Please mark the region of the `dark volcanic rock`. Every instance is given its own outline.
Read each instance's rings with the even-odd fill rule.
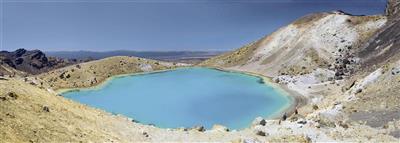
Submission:
[[[400,22],[397,20],[393,22],[388,22],[383,29],[382,29],[365,44],[359,52],[358,55],[362,60],[363,58],[362,64],[365,66],[370,66],[378,64],[384,62],[388,59],[394,56],[400,52]]]
[[[361,64],[363,69],[369,68],[375,65],[379,65],[391,59],[400,57],[400,12],[399,14],[400,8],[400,0],[388,0],[387,8],[386,13],[389,19],[383,28],[382,28],[365,43],[362,45],[356,54],[356,56],[362,59]]]
[[[398,0],[388,0],[388,4],[387,2],[385,13],[389,18],[398,17],[399,15],[398,16],[400,9],[400,1]]]
[[[354,121],[361,121],[366,122],[366,125],[370,126],[375,128],[384,126],[386,124],[394,120],[396,120],[400,119],[400,108],[393,108],[395,109],[387,110],[381,110],[373,111],[375,110],[369,111],[360,111],[353,113],[350,114],[350,119]]]
[[[18,50],[12,52],[4,51],[0,51],[0,65],[6,65],[20,71],[26,72],[32,74],[37,74],[48,71],[53,69],[62,67],[79,62],[75,60],[68,60],[57,58],[51,57],[47,57],[42,51],[38,50],[33,50],[31,51],[23,49],[16,49]]]

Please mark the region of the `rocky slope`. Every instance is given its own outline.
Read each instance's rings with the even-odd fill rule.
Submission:
[[[100,110],[85,106],[56,95],[52,90],[67,88],[95,86],[110,76],[115,75],[172,68],[180,65],[132,57],[114,57],[66,67],[35,76],[24,78],[17,78],[0,77],[0,141],[9,142],[113,142],[149,141],[153,142],[168,141],[182,141],[259,142],[271,141],[276,142],[308,142],[313,141],[328,142],[332,141],[363,142],[398,142],[400,135],[399,97],[400,79],[400,65],[398,39],[398,16],[399,6],[397,0],[389,0],[386,17],[382,15],[370,16],[354,16],[339,11],[335,12],[312,14],[304,17],[255,42],[237,50],[208,60],[199,65],[212,66],[230,70],[237,70],[255,73],[271,77],[277,84],[281,84],[285,88],[308,99],[307,104],[298,108],[298,114],[293,115],[282,121],[257,118],[252,126],[244,130],[227,132],[225,127],[217,126],[212,130],[204,131],[200,128],[186,129],[160,129],[153,126],[140,124],[122,116],[115,116]]]
[[[42,51],[38,50],[34,50],[30,51],[23,49],[16,49],[18,50],[12,52],[4,51],[0,51],[0,65],[5,68],[4,69],[0,69],[0,74],[7,75],[13,74],[15,73],[10,73],[9,74],[10,70],[5,70],[6,67],[10,69],[11,69],[24,72],[28,74],[36,74],[48,71],[54,69],[77,63],[79,61],[73,60],[61,59],[53,57],[47,57]]]
[[[400,6],[400,1],[396,0],[388,0],[385,11],[386,16],[388,16],[390,18],[397,18],[395,17],[399,18],[400,14],[399,16],[400,12],[399,14],[400,10],[399,8]]]
[[[396,0],[389,0],[386,13],[389,18],[388,22],[366,42],[362,44],[355,54],[360,60],[358,72],[350,79],[356,84],[348,91],[355,91],[354,99],[346,103],[348,107],[345,111],[349,116],[351,120],[362,122],[374,128],[389,128],[390,132],[389,134],[400,139],[400,90],[398,90],[400,87],[400,41],[399,43],[400,29],[400,1]],[[394,128],[390,128],[390,125],[395,125]]]
[[[66,67],[47,72],[39,75],[37,77],[44,80],[51,88],[56,90],[66,88],[88,87],[96,85],[100,83],[110,77],[116,75],[135,73],[142,72],[147,72],[157,70],[161,70],[173,68],[186,65],[187,64],[174,63],[158,61],[147,59],[135,57],[119,56],[115,56],[99,60],[73,65]]]
[[[373,66],[377,67],[377,66],[381,65],[395,61],[399,59],[400,45],[400,33],[397,31],[400,31],[400,13],[399,15],[400,7],[400,1],[396,0],[389,0],[386,11],[387,17],[389,17],[389,21],[375,34],[366,42],[362,44],[356,52],[357,56],[361,59],[361,65],[363,69],[367,69],[374,68]]]
[[[238,50],[214,58],[202,63],[202,65],[245,69],[249,71],[261,73],[273,77],[280,75],[291,75],[306,74],[316,70],[318,68],[322,68],[334,70],[335,64],[344,58],[351,58],[352,56],[349,52],[356,48],[386,23],[386,16],[354,16],[338,11],[336,12],[311,14],[301,18],[269,35],[263,38],[243,47]],[[355,62],[353,61],[345,61],[348,62]]]
[[[218,67],[235,70],[252,72],[271,77],[276,82],[286,86],[291,90],[295,91],[309,99],[308,104],[299,108],[300,114],[305,115],[305,119],[323,121],[330,124],[327,129],[334,130],[341,126],[361,126],[366,125],[382,133],[400,139],[400,93],[398,89],[400,85],[400,69],[399,24],[400,16],[398,12],[400,8],[398,0],[389,0],[386,11],[387,15],[365,16],[354,16],[341,12],[323,13],[308,15],[278,30],[270,35],[230,53],[205,61],[201,65]],[[330,136],[344,136],[340,132]]]
[[[32,85],[19,80],[9,79],[1,79],[0,84],[0,142],[77,142],[81,141],[85,142],[90,141],[98,142],[125,141],[116,137],[124,135],[128,138],[138,138],[133,133],[129,136],[125,135],[133,130],[127,130],[123,128],[114,129],[119,126],[123,126],[128,123],[124,120],[116,117],[112,117],[107,113],[87,107],[51,93]]]
[[[149,125],[144,125],[136,122],[132,119],[119,115],[113,115],[104,111],[83,105],[57,95],[36,84],[31,84],[39,81],[33,77],[29,77],[25,79],[7,78],[0,78],[0,141],[3,142],[167,142],[265,142],[269,141],[278,142],[299,142],[322,141],[358,141],[363,142],[370,141],[374,142],[391,141],[396,141],[395,139],[385,135],[380,132],[365,126],[350,126],[345,128],[333,129],[325,128],[328,124],[320,124],[316,121],[300,122],[293,122],[294,118],[280,123],[276,120],[270,120],[256,119],[253,125],[249,128],[238,131],[228,131],[225,127],[217,125],[211,130],[204,131],[201,127],[173,129],[162,129]],[[315,127],[316,125],[321,126],[320,129]]]
[[[27,76],[28,74],[24,72],[14,69],[16,68],[11,67],[7,64],[1,64],[0,62],[0,76],[6,76],[4,75],[13,76]]]

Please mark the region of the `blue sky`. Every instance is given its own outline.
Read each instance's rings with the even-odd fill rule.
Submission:
[[[382,14],[386,5],[386,0],[213,0],[103,0],[0,0],[1,16],[1,37],[0,50],[14,50],[18,48],[37,49],[48,51],[74,51],[78,50],[107,51],[114,50],[167,51],[188,50],[192,51],[209,50],[232,50],[262,37],[304,15],[315,12],[331,11],[339,9],[350,13],[359,15]]]

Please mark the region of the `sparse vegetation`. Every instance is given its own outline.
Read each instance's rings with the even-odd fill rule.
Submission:
[[[112,76],[117,75],[173,68],[182,65],[175,63],[168,63],[133,57],[115,57],[69,66],[36,76],[23,78],[23,74],[15,70],[13,66],[26,64],[27,59],[3,60],[0,69],[8,72],[0,74],[0,140],[6,142],[130,142],[135,141],[156,142],[166,138],[172,141],[220,141],[227,142],[237,138],[241,141],[246,138],[275,142],[349,141],[370,142],[394,142],[398,140],[398,125],[400,121],[399,111],[400,95],[400,69],[398,43],[392,41],[398,41],[398,20],[394,20],[385,25],[386,16],[352,16],[342,12],[313,14],[306,16],[279,30],[270,35],[236,50],[205,61],[198,65],[205,66],[211,66],[254,73],[270,77],[277,83],[282,84],[291,95],[304,95],[305,104],[296,108],[296,115],[286,114],[279,116],[281,120],[261,120],[258,124],[243,130],[230,132],[225,131],[221,132],[216,130],[208,131],[201,125],[193,128],[175,129],[160,129],[152,125],[139,124],[133,120],[114,113],[108,113],[66,99],[51,91],[59,89],[95,86]],[[366,78],[370,73],[381,67],[384,71],[372,79]],[[36,68],[46,67],[40,62],[29,66]],[[35,59],[42,59],[41,54],[33,56]],[[303,100],[303,96],[295,101]],[[387,10],[391,13],[396,11]],[[264,83],[262,79],[258,82]]]

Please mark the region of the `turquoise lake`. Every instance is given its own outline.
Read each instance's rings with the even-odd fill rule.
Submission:
[[[214,69],[194,67],[195,68],[181,68],[169,71],[116,77],[106,82],[98,88],[90,88],[70,91],[62,93],[64,97],[116,114],[122,114],[144,124],[153,124],[158,127],[167,128],[192,127],[196,125],[201,125],[209,129],[215,124],[223,125],[231,129],[242,129],[250,126],[252,121],[259,116],[268,118],[288,107],[292,102],[292,98],[284,94],[280,91],[263,83],[262,79],[258,77],[240,73],[232,72],[227,72]]]

